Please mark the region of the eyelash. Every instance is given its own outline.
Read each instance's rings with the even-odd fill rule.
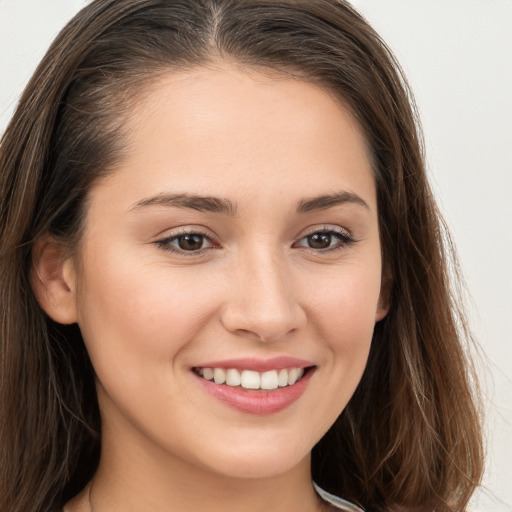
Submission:
[[[171,236],[156,241],[155,244],[163,250],[185,256],[196,256],[202,254],[208,250],[220,248],[220,246],[205,233],[197,230],[185,230]],[[330,227],[325,227],[320,229],[316,229],[306,234],[300,238],[298,242],[294,243],[292,247],[301,247],[316,254],[321,253],[327,253],[343,249],[354,244],[356,241],[347,231]],[[298,243],[315,235],[325,235],[336,238],[338,241],[334,246],[325,248],[313,248]],[[205,248],[201,246],[198,250],[186,250],[172,246],[171,243],[175,242],[179,243],[179,239],[188,236],[194,236],[201,237],[203,246],[205,239],[211,245]]]
[[[206,250],[219,248],[219,245],[214,242],[207,234],[198,230],[183,230],[178,233],[157,241],[154,243],[163,250],[185,256],[196,256],[203,253]],[[178,242],[180,238],[186,237],[184,236],[195,236],[202,237],[203,241],[203,246],[206,239],[211,245],[206,248],[201,247],[200,249],[193,251],[188,251],[180,248],[174,247],[170,244],[173,242]]]
[[[297,242],[293,245],[301,247],[316,254],[321,253],[328,253],[344,249],[354,244],[357,241],[351,236],[349,232],[340,228],[335,228],[327,226],[320,229],[317,228],[306,234]],[[338,241],[332,246],[322,249],[318,248],[318,249],[302,245],[298,245],[298,243],[315,235],[325,235],[336,238]]]

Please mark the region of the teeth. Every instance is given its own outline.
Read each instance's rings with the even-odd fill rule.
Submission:
[[[246,370],[215,368],[199,368],[195,371],[206,380],[212,380],[217,384],[224,384],[233,387],[240,386],[245,389],[256,390],[260,389],[265,390],[274,390],[280,387],[284,387],[295,384],[304,374],[304,368],[294,368],[275,370],[260,372],[250,370]]]
[[[235,369],[227,369],[226,385],[235,387],[240,385],[241,383],[241,377],[239,372]]]
[[[288,385],[288,371],[285,369],[283,369],[279,371],[278,382],[279,387],[284,387]]]
[[[217,384],[223,384],[226,380],[226,373],[224,369],[220,368],[215,368],[213,371],[214,382]]]
[[[241,374],[241,386],[246,389],[254,389],[252,390],[260,389],[261,381],[260,373],[255,371],[245,370]]]
[[[202,371],[202,376],[207,380],[213,380],[214,378],[214,373],[213,369],[209,368],[204,368]]]
[[[298,374],[298,370],[297,368],[293,368],[289,371],[288,378],[288,384],[291,385],[295,384],[296,380],[297,382]]]
[[[278,375],[276,370],[271,370],[273,371],[268,371],[261,374],[261,389],[268,390],[272,390],[278,388]]]

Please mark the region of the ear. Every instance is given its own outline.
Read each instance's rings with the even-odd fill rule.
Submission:
[[[377,308],[375,320],[377,322],[381,320],[388,314],[390,307],[391,296],[391,292],[393,284],[393,277],[389,265],[385,262],[383,265],[383,269],[381,281],[381,287]]]
[[[46,233],[36,240],[33,250],[32,273],[31,280],[36,297],[43,310],[55,321],[62,324],[71,324],[77,322],[76,293],[76,276],[74,264],[71,258],[65,256],[65,247],[50,235]]]

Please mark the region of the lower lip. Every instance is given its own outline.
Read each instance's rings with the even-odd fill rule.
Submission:
[[[224,384],[220,385],[196,375],[200,384],[208,393],[227,405],[242,412],[257,415],[273,414],[283,410],[298,400],[305,390],[311,376],[314,372],[314,368],[310,368],[299,381],[292,385],[270,391],[260,390],[251,391],[238,387],[232,387]]]

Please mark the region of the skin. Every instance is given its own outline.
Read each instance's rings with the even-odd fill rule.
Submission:
[[[323,510],[311,485],[310,451],[343,410],[359,382],[368,357],[374,325],[388,311],[381,289],[382,266],[375,184],[363,134],[349,112],[326,91],[307,83],[221,65],[168,75],[151,86],[126,124],[127,150],[114,172],[90,191],[85,232],[76,259],[57,259],[60,249],[50,237],[42,237],[37,246],[38,300],[56,321],[79,324],[97,376],[97,389],[103,425],[102,457],[90,494],[95,512],[163,510],[198,511],[208,502],[208,511]],[[316,367],[301,398],[276,414],[248,414],[229,407],[204,391],[191,369],[207,361],[246,357],[265,359],[284,355],[309,360]],[[228,199],[237,210],[235,215],[160,204],[141,206],[140,202],[164,194],[190,194]],[[346,192],[360,199],[298,213],[301,200]],[[204,244],[200,251],[172,252],[184,231],[205,233]],[[88,488],[64,509],[69,512],[89,511]],[[329,249],[311,248],[310,234],[330,230]],[[331,232],[351,237],[348,244]]]

